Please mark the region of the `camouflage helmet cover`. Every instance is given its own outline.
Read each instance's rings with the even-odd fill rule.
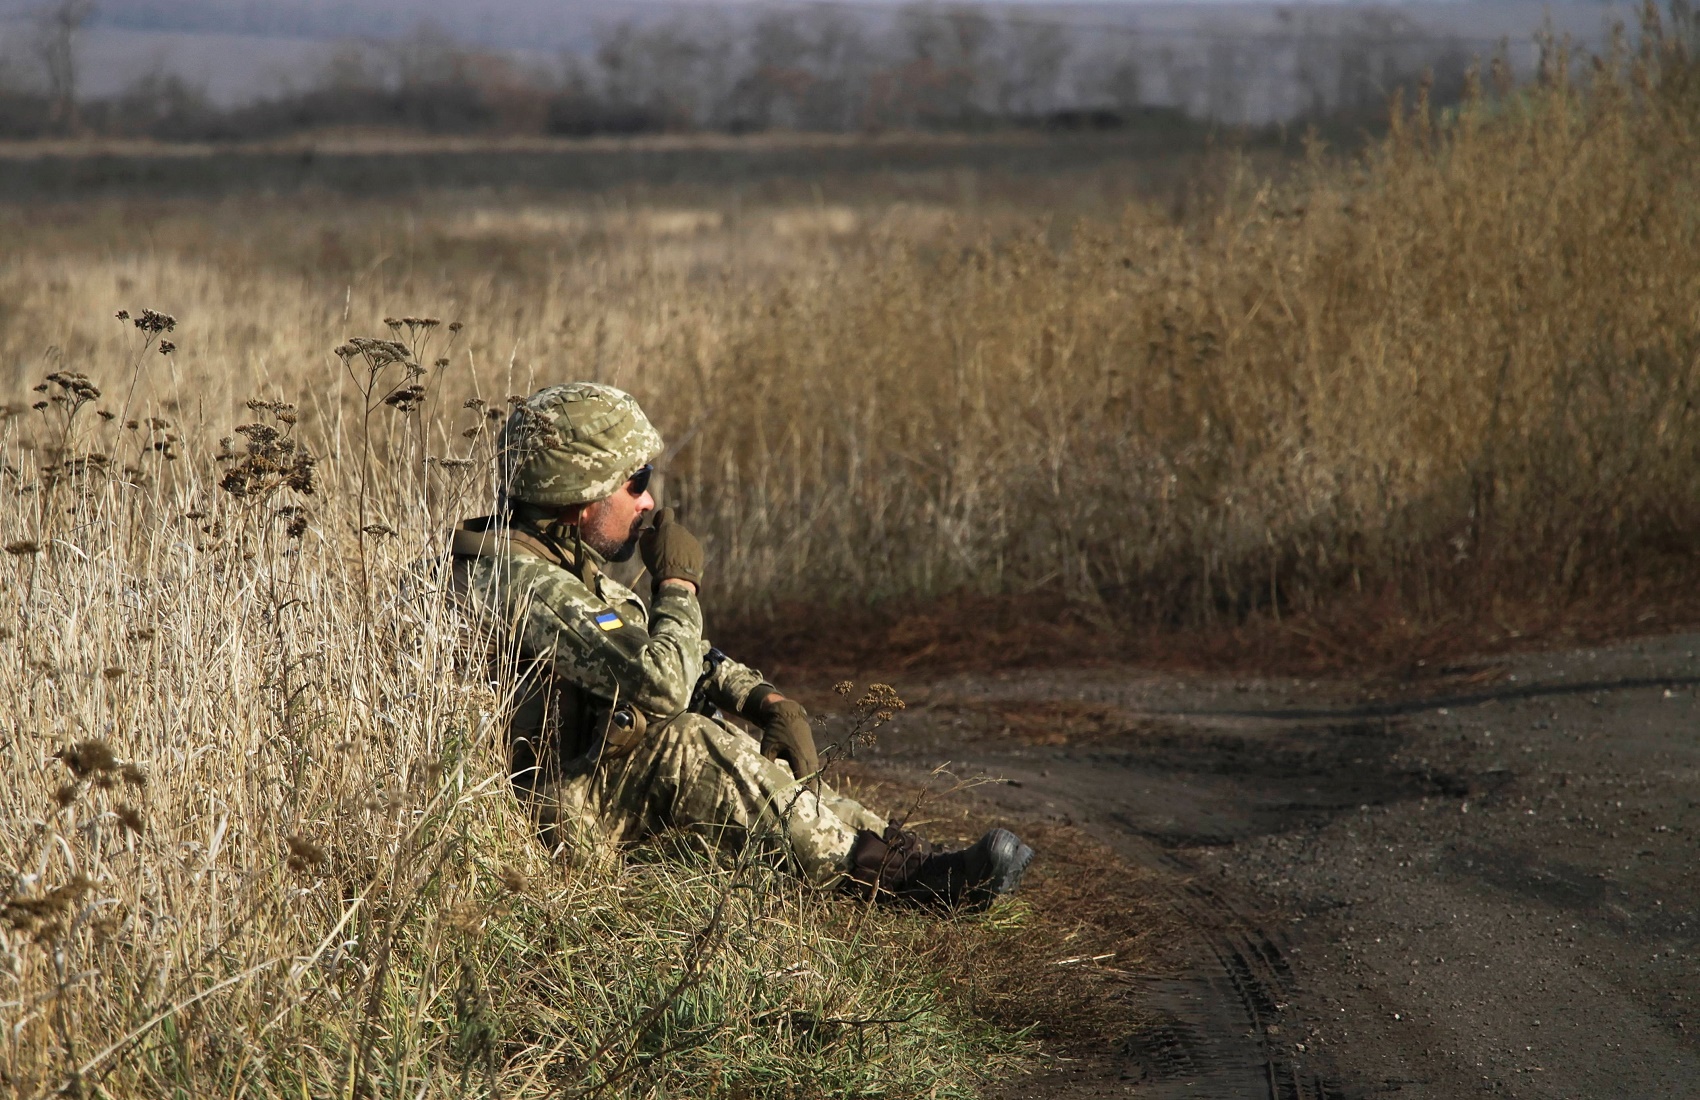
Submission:
[[[661,453],[663,441],[632,396],[615,387],[587,382],[573,382],[545,388],[514,407],[498,439],[497,468],[500,487],[508,500],[559,506],[589,503],[608,497],[639,469]]]

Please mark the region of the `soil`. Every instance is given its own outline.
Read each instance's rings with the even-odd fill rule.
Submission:
[[[1071,826],[1113,851],[1130,889],[1128,911],[1169,933],[1137,966],[1087,955],[1051,960],[1061,984],[1095,970],[1089,996],[1102,1004],[1087,1035],[1041,1024],[1049,1061],[1033,1078],[1009,1083],[1007,1097],[1355,1098],[1388,1096],[1689,1097],[1700,1095],[1700,888],[1694,863],[1700,828],[1700,634],[1418,671],[1419,679],[1351,683],[1158,674],[1111,668],[964,673],[897,685],[910,706],[858,757],[861,770],[903,781],[948,760],[950,774],[991,779],[972,791],[983,812],[1053,841]],[[1052,898],[1079,861],[1051,860],[1038,839],[1032,899]]]

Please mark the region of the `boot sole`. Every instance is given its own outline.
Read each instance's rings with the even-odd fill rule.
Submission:
[[[1008,830],[1000,828],[994,830],[989,838],[989,854],[994,873],[983,888],[996,896],[1015,891],[1036,852]]]

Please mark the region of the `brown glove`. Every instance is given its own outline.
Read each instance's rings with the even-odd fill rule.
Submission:
[[[705,566],[705,551],[698,538],[675,520],[671,508],[662,508],[655,514],[654,523],[639,535],[639,549],[644,564],[650,573],[657,589],[664,580],[675,579],[686,580],[700,587]]]
[[[806,710],[793,700],[772,695],[751,709],[750,718],[758,724],[762,731],[760,742],[762,754],[769,760],[784,759],[790,764],[793,774],[799,779],[817,773],[821,767]]]

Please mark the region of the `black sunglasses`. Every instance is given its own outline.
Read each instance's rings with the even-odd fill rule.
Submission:
[[[632,496],[641,496],[647,491],[654,469],[653,464],[645,464],[636,470],[626,482],[626,489]]]

